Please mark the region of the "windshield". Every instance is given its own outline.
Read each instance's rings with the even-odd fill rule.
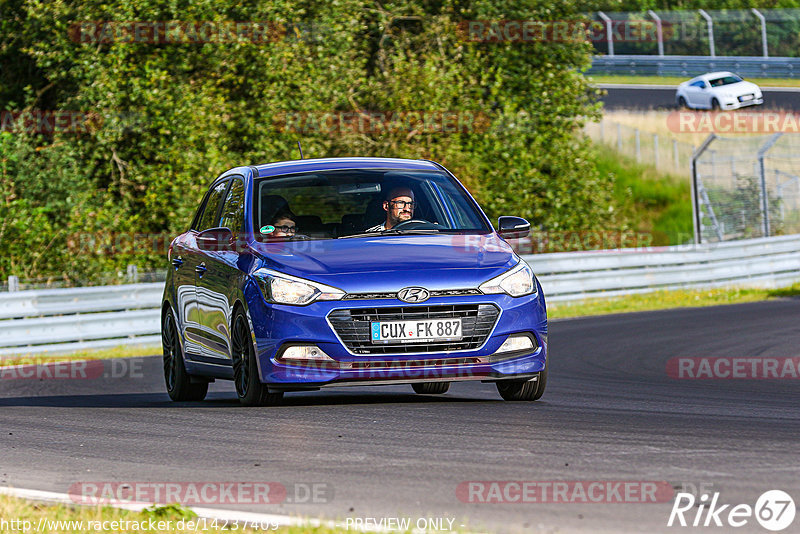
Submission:
[[[331,239],[404,233],[488,233],[492,231],[472,199],[465,192],[448,174],[439,171],[371,170],[339,170],[269,177],[254,181],[253,212],[254,233],[257,240],[266,241],[296,239]]]
[[[743,80],[737,76],[733,75],[726,76],[710,80],[710,86],[715,87],[732,84],[741,82]]]

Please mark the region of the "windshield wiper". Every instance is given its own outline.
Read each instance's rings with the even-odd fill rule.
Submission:
[[[419,235],[440,233],[440,230],[436,229],[389,229],[391,230],[386,230],[367,232],[344,236],[340,236],[338,239],[373,236],[396,235],[400,235],[419,234]]]

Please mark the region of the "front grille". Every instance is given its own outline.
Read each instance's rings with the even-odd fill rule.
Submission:
[[[344,309],[332,311],[328,316],[330,323],[347,348],[355,354],[380,354],[397,353],[401,354],[416,353],[445,352],[461,350],[472,350],[482,346],[495,324],[499,315],[498,308],[490,304],[460,304],[458,305],[413,306],[376,308]],[[461,317],[463,338],[457,341],[451,341],[407,344],[399,343],[371,344],[371,322],[436,319],[452,319]]]
[[[384,299],[397,299],[397,292],[376,292],[372,293],[354,293],[345,295],[341,300],[361,300]],[[454,289],[450,290],[431,290],[429,293],[431,298],[436,297],[469,296],[472,295],[480,295],[483,293],[476,289]]]
[[[348,362],[346,366],[355,370],[407,370],[416,368],[453,366],[466,365],[474,365],[487,362],[487,358],[473,357],[468,358],[453,358],[435,359],[413,360],[399,360],[379,361],[373,360],[357,362]]]

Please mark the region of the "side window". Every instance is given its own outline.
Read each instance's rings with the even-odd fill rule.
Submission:
[[[223,207],[221,219],[219,226],[229,228],[236,235],[242,230],[244,223],[244,201],[245,193],[244,182],[238,178],[234,178]]]
[[[219,206],[228,184],[227,179],[214,187],[210,193],[205,204],[204,210],[195,229],[201,231],[219,226],[217,216]]]

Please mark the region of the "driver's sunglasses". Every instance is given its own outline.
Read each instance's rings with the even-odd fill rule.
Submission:
[[[407,207],[412,210],[415,208],[416,204],[414,201],[390,201],[389,203],[393,208],[397,208],[404,209]]]
[[[282,232],[287,233],[296,233],[297,227],[293,225],[293,226],[284,225],[282,226],[275,226],[275,229]]]

